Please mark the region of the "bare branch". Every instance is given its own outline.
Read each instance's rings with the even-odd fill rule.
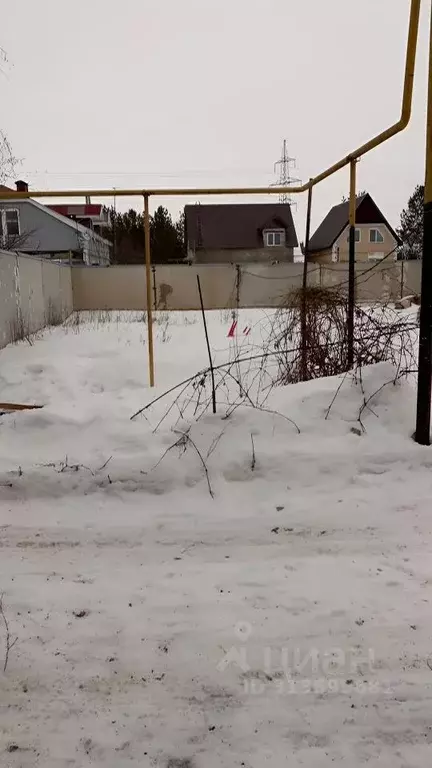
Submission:
[[[224,428],[213,440],[208,450],[206,455],[206,459],[208,459],[214,451],[223,435],[224,435],[226,430]]]
[[[256,460],[255,447],[254,442],[253,435],[251,432],[252,455],[251,464],[251,470],[254,471],[256,464]]]
[[[113,456],[110,456],[105,462],[97,471],[99,472],[106,468],[106,467],[111,460],[112,460]]]
[[[84,469],[90,472],[92,476],[96,476],[95,475],[94,471],[89,467],[85,465],[78,463],[70,465],[68,462],[68,457],[66,456],[64,461],[60,462],[60,469],[56,470],[60,474],[66,471],[70,471],[77,472],[81,469]]]
[[[329,406],[326,412],[325,420],[327,420],[329,416],[332,407],[343,385],[345,380],[348,373],[348,371],[347,371],[342,378],[333,397]]]
[[[175,433],[183,435],[185,439],[191,443],[199,457],[203,466],[207,481],[209,492],[211,497],[214,498],[214,495],[210,481],[207,467],[202,455],[195,443],[190,436],[189,432],[183,432],[179,430],[175,430],[174,429]]]
[[[16,644],[18,640],[18,637],[12,638],[10,631],[9,623],[6,616],[4,608],[4,596],[2,593],[0,596],[0,616],[3,622],[5,630],[5,656],[4,661],[3,672],[5,673],[8,665],[10,652]]]

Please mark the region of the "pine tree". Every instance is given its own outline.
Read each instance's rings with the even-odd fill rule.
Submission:
[[[152,263],[164,263],[175,260],[177,251],[177,233],[170,214],[166,208],[159,206],[151,218],[151,255]]]
[[[176,233],[177,237],[177,243],[178,259],[185,259],[187,255],[186,234],[186,222],[185,215],[184,211],[182,211],[178,220],[175,224]]]
[[[401,218],[401,224],[397,232],[402,241],[399,251],[399,258],[404,259],[421,259],[423,250],[423,230],[424,186],[419,184],[412,195],[409,199],[407,207],[402,211]]]
[[[131,209],[124,213],[120,213],[111,208],[110,212],[111,226],[109,237],[113,245],[113,262],[120,264],[135,264],[144,262],[144,251],[145,239],[143,214]],[[151,260],[153,264],[183,261],[185,257],[184,232],[184,214],[181,215],[179,221],[174,223],[170,214],[166,208],[159,206],[150,220]]]

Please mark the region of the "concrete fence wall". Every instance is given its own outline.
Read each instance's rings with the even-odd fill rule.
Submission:
[[[70,267],[57,264],[41,259],[10,252],[0,251],[0,348],[21,336],[38,330],[48,324],[55,324],[66,318],[73,310],[72,284]]]
[[[420,294],[421,280],[421,261],[397,262],[386,263],[356,263],[356,299],[363,302],[374,301],[381,301],[385,302],[398,300],[403,296],[415,294]],[[319,284],[325,287],[339,287],[346,292],[348,285],[348,265],[343,263],[319,265]]]
[[[239,265],[218,264],[185,266],[181,265],[158,265],[152,268],[152,304],[154,308],[165,310],[186,310],[199,309],[199,296],[197,286],[197,275],[199,275],[206,309],[218,309],[232,307],[278,307],[287,295],[302,284],[303,265],[286,263],[274,265],[261,264]],[[145,266],[131,265],[106,268],[72,267],[73,306],[77,310],[96,310],[103,309],[126,310],[142,310],[146,308]],[[393,262],[378,264],[368,263],[356,265],[356,291],[358,301],[381,301],[398,300],[401,296],[420,292],[421,262]],[[312,263],[308,267],[308,285],[327,287],[338,286],[346,292],[348,284],[348,264],[320,265]]]
[[[64,319],[74,310],[144,310],[146,306],[145,266],[137,265],[108,267],[71,267],[24,255],[0,251],[0,348],[17,338]],[[239,307],[278,307],[291,291],[302,285],[303,264],[283,263],[274,265],[261,264],[235,265],[219,264],[186,266],[180,265],[158,265],[152,268],[152,303],[154,308],[165,310],[195,310],[200,308],[197,280],[199,274],[206,309],[219,309]],[[356,265],[356,291],[358,301],[382,301],[397,300],[403,295],[420,294],[421,261]],[[308,285],[328,287],[337,285],[346,292],[348,280],[348,264],[319,265],[312,263],[308,267]]]

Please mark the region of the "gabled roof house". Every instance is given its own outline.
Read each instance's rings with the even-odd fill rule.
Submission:
[[[356,261],[378,261],[392,253],[396,256],[396,250],[400,242],[398,235],[378,207],[369,193],[364,193],[356,198]],[[308,257],[310,261],[323,263],[348,261],[349,251],[348,237],[349,233],[349,201],[344,201],[331,209],[309,241]]]

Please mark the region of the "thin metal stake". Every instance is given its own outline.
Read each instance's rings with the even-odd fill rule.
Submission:
[[[209,365],[211,374],[212,386],[212,403],[213,413],[216,414],[216,396],[215,381],[213,364],[210,345],[205,314],[203,299],[199,275],[197,275],[197,281],[202,315],[206,341],[209,359]]]
[[[148,343],[149,382],[151,387],[154,387],[154,360],[153,337],[152,297],[151,272],[150,228],[149,205],[149,197],[147,193],[144,196],[144,219],[145,241],[145,256],[146,278],[146,305],[147,321]]]

